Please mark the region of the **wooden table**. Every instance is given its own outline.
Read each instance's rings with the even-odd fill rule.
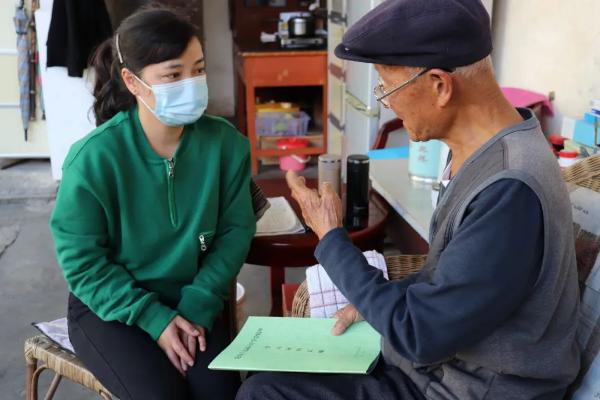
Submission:
[[[258,158],[263,157],[270,157],[294,154],[299,155],[315,155],[326,153],[327,141],[327,50],[284,50],[272,51],[273,47],[265,46],[263,51],[253,48],[246,48],[242,45],[238,45],[236,52],[236,113],[238,128],[248,136],[251,146],[251,160],[252,174],[256,175],[258,171]],[[322,125],[319,132],[309,132],[311,141],[316,140],[318,144],[304,149],[292,149],[282,150],[275,148],[261,148],[260,137],[257,137],[255,128],[256,98],[256,89],[264,87],[300,87],[303,86],[320,86],[322,90],[322,101],[319,119]]]
[[[270,266],[270,287],[272,303],[271,315],[282,315],[282,299],[281,288],[285,278],[285,267],[305,267],[318,263],[313,254],[318,242],[317,236],[312,232],[301,234],[255,237],[252,242],[250,251],[245,262],[252,264]],[[350,236],[355,245],[364,251],[369,250],[382,251],[386,223],[389,213],[389,206],[378,194],[373,191],[370,198],[368,227],[362,230],[350,232]],[[279,179],[259,180],[255,181],[263,190],[268,197],[284,196],[290,203],[297,215],[301,218],[301,212],[299,206],[291,197],[289,189],[283,178]],[[307,186],[316,188],[318,182],[313,179],[307,179]]]

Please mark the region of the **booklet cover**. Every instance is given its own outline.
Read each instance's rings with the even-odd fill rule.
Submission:
[[[341,336],[334,336],[330,333],[336,319],[260,317],[250,317],[234,341],[209,364],[209,369],[224,370],[298,372],[367,374],[377,359],[380,351],[380,336],[368,323],[363,321],[352,325]]]

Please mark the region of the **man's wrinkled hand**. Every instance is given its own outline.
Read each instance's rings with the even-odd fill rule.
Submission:
[[[313,230],[320,240],[330,231],[342,226],[342,205],[341,200],[335,192],[330,184],[326,183],[320,188],[321,195],[315,189],[310,189],[306,186],[304,177],[298,176],[294,171],[288,171],[286,178],[288,185],[292,192],[292,196],[298,203],[302,211],[302,215],[306,224]]]
[[[355,323],[363,320],[362,316],[358,312],[355,307],[350,304],[337,311],[334,316],[337,320],[332,329],[332,333],[334,336],[338,336],[345,332],[349,326]]]

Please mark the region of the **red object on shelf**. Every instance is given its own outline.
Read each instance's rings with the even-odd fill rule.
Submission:
[[[559,153],[559,157],[564,158],[573,158],[573,159],[578,157],[578,153],[576,151],[572,151],[562,150]]]
[[[289,138],[284,138],[277,140],[277,144],[278,148],[283,149],[290,149],[303,148],[308,146],[309,145],[309,141],[304,138],[293,137]]]
[[[566,138],[561,136],[557,134],[550,134],[547,139],[551,146],[555,155],[558,156],[558,154],[564,147],[564,143],[566,139]]]
[[[310,160],[310,156],[301,157],[295,154],[279,156],[279,161],[280,169],[284,171],[299,171],[304,169],[306,163]],[[291,138],[285,138],[277,140],[277,146],[279,150],[298,149],[303,149],[309,147],[309,141],[304,138],[293,137]]]
[[[548,139],[552,145],[563,146],[564,148],[564,143],[566,139],[566,138],[561,136],[557,134],[552,134],[548,136]]]

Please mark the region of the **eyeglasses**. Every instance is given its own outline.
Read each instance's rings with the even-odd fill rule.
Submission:
[[[385,91],[383,84],[380,78],[378,85],[374,89],[374,93],[376,100],[380,102],[385,108],[390,108],[389,100],[383,100],[392,94],[408,85],[433,68],[426,68],[416,74],[406,81],[400,84],[392,89],[388,92]]]

